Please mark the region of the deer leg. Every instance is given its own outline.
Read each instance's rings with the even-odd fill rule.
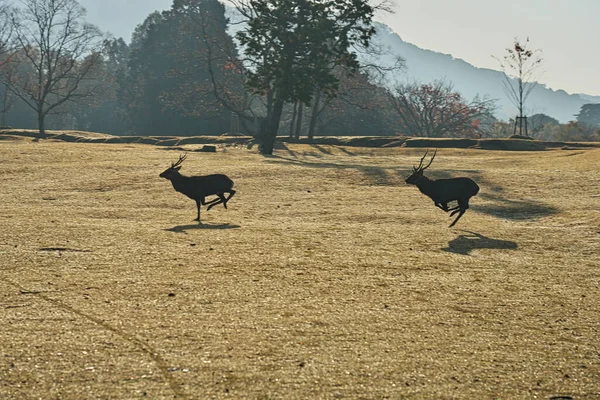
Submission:
[[[226,207],[227,209],[226,204],[233,196],[236,192],[235,190],[231,189],[232,190],[228,191],[229,195],[225,200],[224,205],[225,205],[225,209]]]
[[[212,200],[207,202],[204,202],[201,204],[206,205],[210,205],[214,203],[220,202],[222,199],[219,197],[216,198]]]
[[[460,201],[459,199],[458,206],[458,207],[451,212],[450,217],[458,213],[458,215],[456,218],[449,227],[453,227],[466,211],[469,208],[468,199],[465,201]]]
[[[217,193],[218,199],[214,200],[207,204],[210,204],[207,209],[207,211],[209,210],[216,205],[223,203],[226,209],[226,199],[223,193]]]
[[[210,204],[207,210],[209,210],[214,206],[222,203],[227,210],[227,203],[236,192],[236,191],[232,189],[232,190],[219,193],[217,193],[218,198],[207,204]],[[229,196],[225,197],[224,193],[229,193]]]
[[[435,202],[435,206],[439,207],[441,209],[446,212],[449,211],[447,204],[448,203],[439,203]]]
[[[452,223],[449,227],[453,227],[466,211],[465,209],[460,209],[462,210],[455,210],[451,215],[451,216],[458,212],[459,213],[457,217]]]
[[[196,200],[197,210],[197,218],[193,220],[196,221],[200,222],[200,211],[201,201]]]

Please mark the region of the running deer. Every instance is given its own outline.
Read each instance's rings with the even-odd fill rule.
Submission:
[[[232,189],[234,182],[224,174],[215,174],[203,176],[192,176],[190,177],[182,175],[179,171],[182,163],[186,158],[188,154],[183,154],[176,163],[172,163],[171,167],[166,170],[158,176],[170,180],[175,190],[196,201],[197,209],[197,218],[194,220],[200,222],[200,209],[201,205],[208,205],[207,211],[216,205],[223,204],[227,209],[227,203],[236,192]],[[206,202],[205,197],[214,195],[218,196],[216,199]],[[225,193],[230,194],[225,198]]]
[[[461,177],[446,179],[440,179],[436,180],[430,179],[423,175],[424,170],[428,168],[432,163],[437,153],[437,149],[428,164],[423,167],[423,162],[428,153],[428,150],[421,159],[418,167],[413,167],[413,173],[404,181],[408,184],[415,184],[421,192],[433,200],[435,205],[444,211],[451,212],[450,217],[458,213],[459,214],[449,227],[453,227],[466,211],[469,207],[469,199],[474,196],[479,192],[479,187],[472,179],[465,177]],[[452,208],[448,208],[448,203],[452,201],[458,201],[458,206]]]

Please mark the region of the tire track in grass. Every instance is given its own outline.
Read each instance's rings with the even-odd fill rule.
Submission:
[[[101,319],[83,312],[56,299],[54,299],[46,295],[41,291],[27,290],[17,282],[0,275],[0,280],[18,289],[21,294],[35,296],[61,309],[79,316],[115,334],[139,349],[151,359],[158,369],[165,382],[167,383],[175,398],[187,399],[187,397],[183,392],[170,374],[168,366],[166,362],[151,346],[134,336],[116,328]]]

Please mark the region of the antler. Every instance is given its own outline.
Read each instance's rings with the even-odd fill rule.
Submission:
[[[425,154],[421,159],[418,167],[414,167],[413,165],[413,171],[415,171],[415,172],[419,170],[420,170],[421,167],[424,160],[428,153],[428,149]]]
[[[428,168],[432,163],[437,153],[437,149],[436,149],[430,161],[427,166],[423,167],[422,166],[422,170],[424,170]]]
[[[413,165],[413,171],[415,172],[419,171],[423,171],[429,167],[432,163],[437,153],[437,149],[436,149],[429,163],[424,167],[422,167],[423,163],[424,160],[428,153],[428,149],[425,154],[421,159],[418,167],[415,168]]]
[[[179,156],[179,160],[175,163],[172,163],[172,167],[170,168],[174,168],[180,165],[187,157],[187,153],[184,154]]]

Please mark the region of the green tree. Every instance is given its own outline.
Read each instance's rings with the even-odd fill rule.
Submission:
[[[217,0],[174,0],[171,13],[179,19],[178,39],[174,42],[176,49],[173,54],[177,61],[176,67],[172,70],[171,75],[180,78],[178,89],[164,94],[163,98],[168,106],[190,116],[219,117],[226,120],[229,113],[235,113],[243,121],[247,119],[248,99],[243,84],[236,46],[232,37],[228,34],[229,22],[225,15],[225,6]]]
[[[227,33],[227,22],[223,5],[215,0],[175,0],[171,9],[161,13],[153,13],[135,30],[130,48],[129,65],[123,98],[133,130],[143,135],[171,133],[176,134],[218,134],[227,131],[231,112],[225,108],[221,99],[216,94],[228,93],[226,78],[231,75],[228,62],[229,52],[233,46],[233,40]],[[238,84],[239,90],[244,88]]]
[[[278,131],[284,104],[298,101],[309,105],[317,92],[330,97],[335,96],[339,81],[333,72],[335,66],[341,65],[355,71],[359,65],[356,53],[352,51],[353,46],[368,46],[375,30],[371,23],[375,9],[364,0],[234,0],[235,7],[247,21],[247,27],[238,32],[237,36],[243,48],[248,70],[247,88],[254,93],[267,98],[267,118],[259,139],[261,143],[260,149],[263,154],[271,154]]]
[[[590,127],[600,127],[600,104],[585,104],[580,108],[580,112],[576,116],[579,123],[586,125]]]
[[[175,63],[170,54],[172,47],[173,35],[168,20],[168,14],[164,13],[154,12],[147,17],[142,24],[137,26],[132,36],[126,79],[122,93],[121,101],[125,105],[132,132],[139,135],[153,135],[169,133],[172,128],[174,131],[183,129],[179,114],[165,112],[160,96],[165,92],[176,88],[176,84],[167,76]]]
[[[559,125],[559,121],[554,118],[542,113],[537,113],[539,114],[535,114],[528,118],[528,124],[531,129],[531,133],[532,137],[538,138],[542,138],[544,132],[547,127]]]
[[[554,140],[563,141],[585,141],[583,142],[592,141],[600,141],[600,129],[595,129],[586,124],[583,124],[577,121],[571,121],[566,124],[562,124],[554,127],[554,135],[553,133]]]

